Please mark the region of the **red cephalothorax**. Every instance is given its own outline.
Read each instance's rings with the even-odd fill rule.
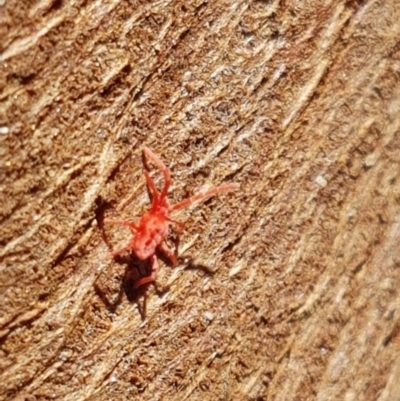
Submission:
[[[147,171],[143,172],[152,198],[151,210],[142,216],[138,224],[132,222],[127,220],[116,220],[106,219],[104,223],[116,224],[125,226],[131,229],[133,236],[130,242],[122,248],[112,252],[112,256],[114,257],[126,251],[133,251],[137,258],[141,260],[145,260],[150,259],[152,263],[152,271],[149,276],[140,278],[134,285],[135,288],[155,280],[157,267],[156,249],[160,248],[168,257],[175,266],[177,259],[173,251],[165,245],[164,241],[168,235],[169,224],[174,224],[182,231],[184,227],[183,223],[174,220],[170,218],[170,214],[177,210],[187,207],[196,202],[204,200],[220,193],[236,190],[239,188],[239,184],[235,183],[224,184],[193,196],[183,200],[175,205],[170,205],[167,198],[167,194],[171,183],[170,171],[165,165],[149,148],[145,147],[143,151],[146,157],[152,161],[161,171],[164,177],[164,189],[159,193],[152,179]]]

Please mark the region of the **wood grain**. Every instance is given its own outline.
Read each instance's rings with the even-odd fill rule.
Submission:
[[[4,0],[0,6],[0,292],[0,400],[257,400],[400,400],[400,92],[400,1],[288,1],[234,0],[230,1],[50,0],[23,2]],[[177,246],[181,263],[173,269],[162,261],[156,285],[133,291],[133,279],[144,272],[132,257],[114,261],[107,254],[128,240],[130,231],[103,224],[104,217],[137,219],[148,207],[141,147],[148,146],[170,167],[173,181],[169,199],[174,203],[197,191],[229,181],[241,183],[241,191],[220,196],[173,216],[186,224],[185,232],[168,240]]]

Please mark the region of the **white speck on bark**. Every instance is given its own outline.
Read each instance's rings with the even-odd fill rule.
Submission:
[[[315,180],[316,184],[320,186],[321,187],[326,187],[328,183],[326,179],[322,176],[321,175],[317,176]]]

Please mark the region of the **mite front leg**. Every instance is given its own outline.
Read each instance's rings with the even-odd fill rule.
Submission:
[[[127,220],[119,220],[109,219],[105,219],[104,222],[105,224],[109,224],[120,225],[125,226],[130,228],[132,232],[135,232],[137,229],[138,231],[138,226],[134,223]]]
[[[166,199],[167,194],[171,183],[170,171],[169,170],[165,165],[149,148],[145,147],[143,149],[144,152],[153,162],[161,171],[164,177],[164,187],[161,194],[160,199],[162,200]]]
[[[155,281],[157,273],[158,265],[157,259],[155,255],[154,254],[151,258],[151,262],[152,264],[151,269],[151,273],[149,276],[143,277],[136,281],[134,285],[135,290],[136,289],[145,284]]]
[[[178,203],[169,207],[170,214],[174,211],[182,209],[188,207],[193,204],[207,199],[216,195],[222,193],[238,190],[240,186],[236,183],[229,183],[227,184],[223,184],[217,187],[211,189],[205,192],[200,193],[196,195],[194,195],[189,198],[185,199]]]
[[[154,208],[158,205],[159,199],[159,194],[155,186],[154,182],[147,171],[144,172],[144,173],[149,190],[152,204],[152,208]]]

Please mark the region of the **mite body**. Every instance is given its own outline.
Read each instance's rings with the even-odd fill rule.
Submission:
[[[170,171],[165,165],[149,148],[145,147],[143,151],[146,157],[152,161],[161,171],[164,177],[164,186],[160,194],[158,191],[152,179],[146,170],[144,173],[152,200],[151,209],[142,216],[138,224],[127,220],[118,220],[106,219],[104,223],[115,224],[125,226],[131,229],[133,235],[131,241],[122,248],[112,252],[113,257],[117,256],[126,251],[133,251],[137,258],[141,260],[151,260],[152,266],[150,275],[137,280],[133,287],[137,288],[155,280],[158,266],[156,255],[156,250],[161,249],[168,257],[171,261],[173,265],[177,265],[177,259],[174,253],[164,242],[168,235],[170,225],[175,225],[181,232],[184,228],[183,223],[173,220],[170,216],[173,212],[189,206],[194,203],[204,200],[220,193],[228,192],[239,189],[239,184],[235,183],[224,184],[193,196],[183,200],[175,205],[170,205],[167,196],[171,182]]]

